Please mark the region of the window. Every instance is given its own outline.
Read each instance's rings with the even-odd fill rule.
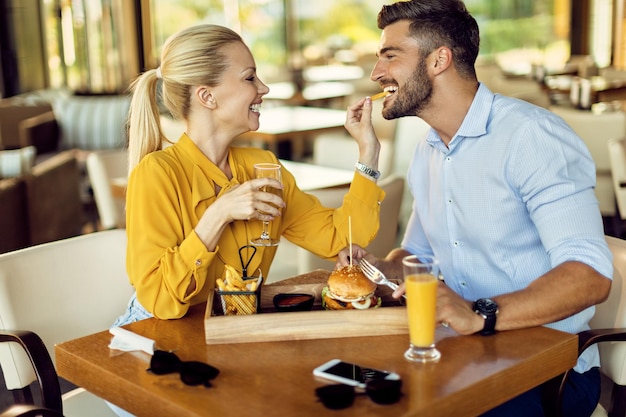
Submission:
[[[284,66],[286,61],[285,24],[283,17],[285,13],[283,0],[244,0],[230,1],[214,0],[210,1],[202,0],[142,0],[142,13],[149,13],[149,24],[144,27],[144,38],[147,45],[146,62],[148,67],[157,67],[162,46],[169,36],[186,27],[203,23],[219,24],[231,28],[240,34],[251,49],[263,78],[270,76],[277,76],[280,67]]]
[[[50,86],[55,87],[67,86],[75,92],[94,93],[122,93],[138,72],[139,64],[133,3],[125,0],[44,0],[44,6],[48,63],[50,74]]]
[[[561,68],[569,57],[569,21],[570,11],[569,0],[466,0],[467,7],[478,22],[481,33],[481,58],[495,61],[504,71],[514,74],[530,74],[533,63],[548,68]]]
[[[168,37],[184,27],[207,22],[227,26],[240,33],[253,52],[262,78],[267,82],[282,81],[289,77],[288,69],[305,65],[358,64],[367,72],[372,66],[380,35],[375,17],[383,4],[392,4],[393,0],[257,0],[43,0],[48,73],[51,87],[68,86],[76,91],[99,92],[122,92],[142,69],[157,67],[161,47]],[[585,26],[575,30],[586,32],[584,46],[589,49],[600,66],[607,66],[614,58],[622,69],[626,64],[625,41],[622,30],[625,13],[622,1],[603,0],[465,0],[468,8],[478,21],[481,31],[481,60],[494,61],[509,73],[529,74],[533,64],[559,68],[569,59],[571,13],[580,14]],[[585,3],[585,8],[576,6],[577,2]],[[614,27],[606,21],[615,21]]]

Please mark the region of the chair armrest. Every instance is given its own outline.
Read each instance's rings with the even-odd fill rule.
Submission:
[[[49,242],[79,235],[81,234],[83,223],[83,212],[80,191],[80,174],[76,152],[72,150],[66,150],[34,166],[30,174],[25,177],[28,206],[30,237],[31,245]]]
[[[18,404],[11,407],[0,414],[0,417],[63,417],[62,414],[54,410],[48,408],[31,405]]]
[[[610,329],[591,329],[578,333],[579,339],[579,355],[583,353],[587,348],[597,343],[612,341],[626,341],[626,328],[612,328]]]
[[[62,413],[62,406],[61,391],[58,376],[55,369],[48,351],[40,337],[32,331],[8,330],[0,330],[0,343],[7,342],[13,342],[19,344],[26,352],[31,362],[36,373],[41,394],[42,401],[44,408],[49,408]]]
[[[579,356],[589,347],[595,344],[605,342],[626,342],[626,328],[611,328],[609,329],[592,329],[584,331],[578,333],[579,339]],[[558,416],[563,417],[561,403],[562,403],[563,393],[568,378],[571,372],[576,372],[571,369],[564,374],[560,384],[557,400]]]
[[[59,143],[59,128],[53,111],[49,111],[23,120],[18,124],[19,139],[21,147],[31,146],[35,146],[38,155],[50,152],[58,151]]]

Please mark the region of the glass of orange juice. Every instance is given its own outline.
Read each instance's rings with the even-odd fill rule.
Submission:
[[[435,347],[436,309],[437,292],[439,269],[437,260],[431,256],[421,256],[411,255],[403,258],[403,268],[410,339],[410,346],[404,355],[407,360],[426,363],[438,361],[442,355]]]

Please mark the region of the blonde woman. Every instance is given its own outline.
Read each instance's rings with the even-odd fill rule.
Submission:
[[[223,276],[225,265],[230,265],[242,272],[243,267],[239,250],[260,234],[263,220],[272,220],[272,236],[280,236],[321,256],[332,258],[348,243],[348,218],[352,217],[352,242],[365,246],[376,236],[379,223],[379,205],[385,194],[375,183],[380,145],[369,122],[371,115],[371,98],[361,99],[348,109],[345,126],[358,143],[360,164],[370,169],[356,170],[353,181],[340,209],[324,208],[316,198],[300,190],[289,172],[283,168],[282,184],[269,178],[255,179],[253,165],[260,162],[279,163],[275,155],[266,150],[233,146],[233,140],[243,133],[258,130],[263,96],[270,91],[257,75],[253,56],[238,34],[229,29],[214,25],[200,25],[183,30],[169,38],[163,49],[160,68],[144,72],[132,85],[133,94],[129,117],[129,179],[127,193],[127,272],[136,291],[126,312],[114,325],[119,325],[149,317],[172,319],[183,317],[191,305],[206,301],[218,278]],[[185,122],[185,132],[175,144],[164,149],[160,146],[165,139],[160,129],[157,96],[160,88],[164,104],[174,117]],[[253,257],[248,249],[243,250],[249,276],[260,273],[267,278],[277,247],[258,247]],[[260,190],[267,185],[282,188],[282,198]]]

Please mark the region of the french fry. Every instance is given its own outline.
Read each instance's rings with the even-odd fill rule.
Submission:
[[[225,265],[225,277],[224,281],[227,281],[231,285],[241,290],[245,288],[245,283],[243,279],[235,268],[230,265]]]
[[[390,94],[389,92],[385,91],[378,93],[371,96],[371,100],[374,101],[385,97]]]

